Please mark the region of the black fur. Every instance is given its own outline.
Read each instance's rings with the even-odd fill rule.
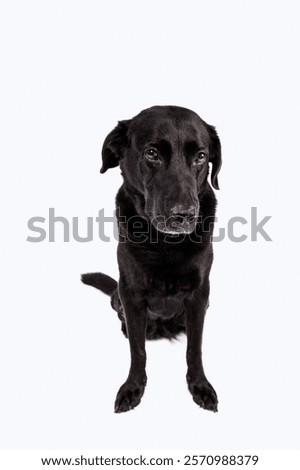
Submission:
[[[82,275],[82,281],[99,289],[111,296],[111,305],[120,318],[122,331],[129,340],[131,352],[131,366],[127,380],[119,390],[115,404],[115,412],[128,411],[139,404],[146,384],[146,364],[145,339],[174,338],[181,333],[187,333],[187,377],[188,387],[196,403],[206,409],[217,411],[218,400],[214,390],[207,380],[203,369],[201,347],[204,318],[209,298],[209,275],[213,257],[211,240],[216,203],[214,194],[208,182],[209,163],[212,164],[212,185],[218,190],[218,175],[221,165],[221,145],[215,129],[190,110],[173,106],[157,106],[143,111],[131,120],[123,121],[107,136],[102,149],[103,163],[101,173],[120,164],[124,182],[116,198],[119,232],[118,259],[120,275],[118,283],[106,275],[98,273]]]
[[[114,292],[117,288],[117,282],[109,276],[102,273],[89,273],[87,274],[83,274],[81,277],[82,282],[86,284],[94,287],[100,290],[104,293],[109,296],[112,296]]]

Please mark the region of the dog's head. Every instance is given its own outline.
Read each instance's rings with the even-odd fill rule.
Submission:
[[[156,106],[145,110],[130,120],[120,121],[114,130],[107,136],[103,145],[102,154],[103,165],[100,171],[104,173],[110,168],[120,165],[126,186],[139,196],[140,201],[137,209],[140,214],[147,217],[158,230],[168,233],[190,233],[194,230],[200,207],[201,193],[207,189],[209,168],[209,162],[212,166],[211,183],[215,189],[219,189],[217,177],[221,167],[221,148],[220,141],[214,127],[207,124],[194,112],[184,108],[173,106]]]

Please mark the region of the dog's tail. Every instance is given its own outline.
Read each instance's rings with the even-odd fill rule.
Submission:
[[[82,274],[81,277],[81,281],[85,284],[92,286],[101,291],[107,295],[111,297],[113,293],[117,287],[117,283],[114,279],[109,276],[102,273],[88,273],[86,274]]]

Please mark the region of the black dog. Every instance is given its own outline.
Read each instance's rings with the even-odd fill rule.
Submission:
[[[103,166],[100,171],[104,174],[107,169],[120,165],[124,181],[116,197],[119,232],[118,259],[120,275],[118,283],[106,275],[99,273],[83,274],[82,281],[99,289],[110,296],[113,309],[117,311],[122,324],[122,331],[129,340],[131,355],[131,364],[128,377],[118,392],[115,403],[115,412],[125,412],[139,405],[147,380],[145,369],[146,363],[145,339],[172,338],[185,331],[187,335],[187,384],[195,402],[205,409],[217,411],[218,400],[215,391],[206,378],[203,367],[201,347],[204,318],[209,299],[209,275],[213,258],[213,253],[211,240],[216,203],[214,193],[207,180],[210,162],[212,164],[211,183],[215,189],[219,189],[217,176],[221,166],[221,146],[215,128],[205,123],[196,113],[184,108],[173,106],[156,106],[145,110],[130,120],[121,121],[105,140],[102,151]]]

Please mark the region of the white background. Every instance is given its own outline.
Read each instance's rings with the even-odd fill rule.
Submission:
[[[1,354],[0,442],[2,449],[65,449],[238,448],[294,449],[299,446],[299,261],[297,257],[299,230],[297,193],[299,165],[299,70],[298,66],[299,20],[297,1],[126,1],[1,1],[1,222]],[[120,415],[113,414],[114,396],[128,374],[129,348],[108,298],[78,281],[81,272],[100,271],[117,277],[116,242],[104,243],[95,236],[92,243],[62,242],[62,231],[58,228],[56,242],[28,243],[27,220],[34,216],[48,217],[48,207],[54,207],[57,215],[79,218],[82,235],[86,232],[86,216],[96,217],[102,207],[109,216],[113,211],[115,194],[122,181],[117,168],[100,176],[100,151],[103,140],[119,119],[129,118],[153,104],[174,104],[191,108],[210,124],[216,125],[222,141],[224,165],[220,175],[218,216],[220,226],[225,226],[229,218],[238,215],[249,219],[251,206],[258,206],[258,217],[273,216],[266,228],[273,241],[234,243],[228,240],[215,244],[215,261],[211,278],[212,295],[205,328],[204,357],[207,376],[218,392],[220,403],[218,415],[197,408],[186,388],[185,339],[172,343],[165,341],[148,343],[148,385],[141,405],[134,411]],[[236,232],[249,234],[249,226],[240,226]]]

